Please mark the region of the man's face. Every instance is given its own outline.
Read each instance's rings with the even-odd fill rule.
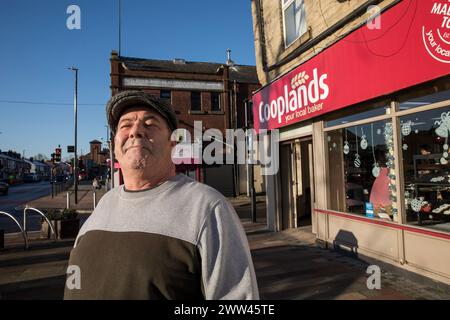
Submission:
[[[171,161],[171,151],[174,144],[170,139],[171,132],[165,119],[158,113],[146,107],[141,107],[137,106],[126,110],[121,116],[119,120],[114,140],[116,157],[123,169],[155,170],[155,172],[167,167]]]

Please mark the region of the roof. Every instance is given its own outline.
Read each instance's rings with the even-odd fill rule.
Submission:
[[[97,140],[93,140],[88,143],[92,144],[102,144],[102,142]]]
[[[230,68],[230,73],[229,77],[231,81],[234,81],[243,83],[247,83],[258,84],[259,82],[257,75],[256,69],[257,68],[253,66],[239,65],[233,65],[235,66]]]
[[[16,161],[25,162],[23,159],[15,158],[2,153],[0,153],[0,157],[2,158]]]
[[[145,59],[119,56],[117,59],[123,62],[124,67],[130,70],[136,70],[170,72],[190,73],[197,74],[218,74],[219,68],[226,65],[225,63],[199,62],[186,61],[182,59],[167,60]],[[260,80],[258,80],[255,66],[241,65],[236,64],[230,68],[230,80],[245,83],[251,83],[258,84]]]

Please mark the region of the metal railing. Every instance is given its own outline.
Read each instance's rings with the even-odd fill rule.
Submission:
[[[0,215],[3,215],[8,217],[13,220],[20,230],[20,232],[22,235],[24,242],[24,248],[27,249],[29,248],[28,236],[27,231],[27,215],[28,211],[33,211],[38,213],[46,221],[50,228],[53,238],[54,241],[57,241],[57,235],[56,233],[53,225],[46,215],[41,211],[35,208],[26,206],[24,209],[23,214],[23,227],[19,222],[14,216],[9,213],[4,211],[0,211]],[[94,197],[94,202],[95,200],[95,195]]]
[[[26,226],[27,218],[27,211],[29,210],[34,211],[40,214],[45,220],[48,224],[52,232],[54,241],[58,240],[57,239],[57,236],[53,226],[52,224],[46,215],[39,210],[38,209],[26,206],[24,209],[23,218],[23,231],[27,236],[27,230]]]
[[[8,217],[14,221],[19,228],[21,233],[24,240],[24,245],[25,249],[28,249],[28,239],[26,233],[20,224],[15,217],[8,213],[3,211],[0,211],[0,215],[4,215]]]
[[[74,183],[66,182],[52,182],[51,185],[51,192],[52,198],[62,192],[66,192],[73,184]]]

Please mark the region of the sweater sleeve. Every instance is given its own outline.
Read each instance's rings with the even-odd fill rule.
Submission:
[[[225,299],[228,300],[254,300],[259,299],[258,288],[253,264],[247,239],[244,230],[238,217],[234,209],[229,202],[223,199],[214,206],[211,213],[206,217],[201,229],[198,242],[198,247],[201,259],[202,279],[205,296],[206,299],[211,300]]]

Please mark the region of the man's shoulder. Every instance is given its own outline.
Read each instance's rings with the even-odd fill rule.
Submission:
[[[180,187],[177,191],[185,194],[193,198],[201,198],[202,201],[205,201],[211,204],[217,203],[223,201],[227,201],[225,197],[217,190],[210,186],[204,183],[195,180],[187,176],[183,175],[180,179]]]

